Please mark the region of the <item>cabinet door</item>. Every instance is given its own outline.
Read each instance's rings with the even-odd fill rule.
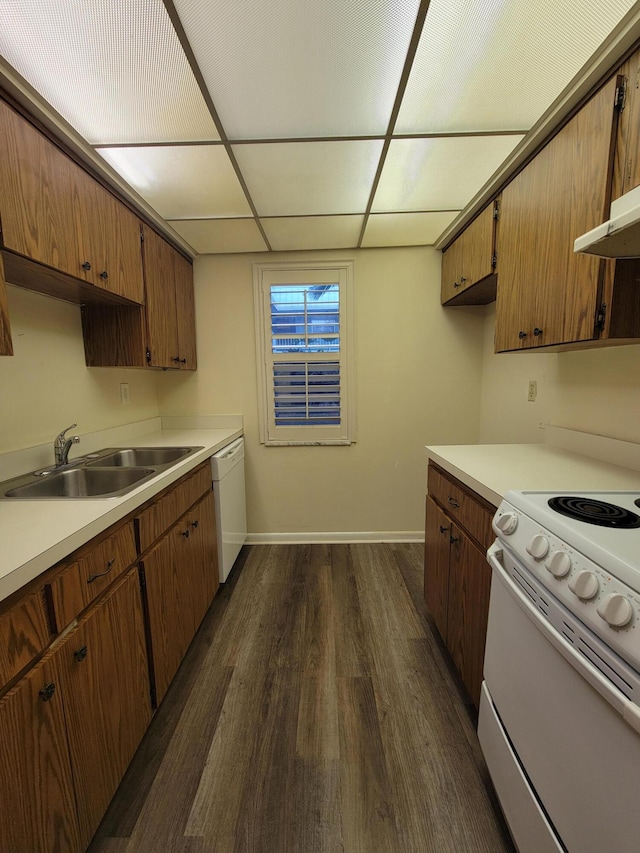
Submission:
[[[176,310],[173,250],[169,244],[148,227],[143,226],[143,260],[148,346],[150,353],[150,366],[157,367],[178,368],[180,363]]]
[[[483,665],[489,602],[491,572],[484,552],[477,548],[472,542],[456,525],[452,525],[451,535],[450,570],[448,601],[449,614],[446,644],[470,696],[478,708],[479,704]]]
[[[157,703],[161,702],[182,660],[193,634],[192,606],[190,590],[183,582],[181,564],[185,548],[184,543],[186,527],[177,524],[152,550],[143,560],[153,667]]]
[[[441,302],[445,303],[459,292],[460,288],[460,279],[462,275],[462,255],[463,251],[462,234],[443,252],[442,264]]]
[[[139,744],[151,718],[150,692],[145,637],[138,574],[135,570],[128,574],[82,622],[55,653],[60,664],[69,744],[76,791],[81,839],[84,846],[88,845]]]
[[[425,536],[424,592],[426,602],[442,637],[446,642],[447,630],[449,587],[449,560],[450,540],[452,523],[431,498],[427,497]]]
[[[142,268],[142,255],[140,223],[134,214],[101,186],[96,184],[98,218],[104,223],[104,232],[107,237],[107,243],[105,249],[105,270],[107,277],[95,282],[104,289],[140,304],[144,302],[144,288]]]
[[[612,199],[616,199],[623,194],[640,185],[640,158],[638,150],[640,146],[640,51],[634,54],[620,69],[620,83],[624,80],[626,87],[624,106],[620,114],[617,134],[614,177]]]
[[[2,759],[0,763],[0,850],[15,853],[32,853],[36,851],[77,851],[81,849],[76,814],[76,807],[66,735],[59,675],[56,661],[50,658],[35,666],[0,702],[0,741],[2,745]]]
[[[194,634],[201,623],[219,587],[219,578],[217,556],[216,523],[213,491],[209,491],[205,497],[188,513],[186,521],[191,533],[188,541],[190,553],[188,560],[191,567],[191,576],[190,580],[194,621]]]
[[[462,289],[466,288],[493,273],[494,229],[494,206],[490,203],[467,228],[461,236],[464,242],[463,252]]]
[[[179,361],[180,369],[195,370],[197,366],[196,347],[195,312],[193,276],[192,264],[177,252],[173,250],[176,301],[176,319],[178,338]]]
[[[606,84],[546,146],[503,191],[498,249],[499,265],[496,325],[496,351],[510,350],[590,340],[596,335],[595,320],[604,268],[598,258],[573,252],[574,239],[603,221],[608,206],[611,174],[615,82],[614,78]]]
[[[74,234],[74,219],[71,204],[70,161],[62,152],[4,102],[0,102],[0,198],[3,246],[14,252],[75,276],[79,275]]]

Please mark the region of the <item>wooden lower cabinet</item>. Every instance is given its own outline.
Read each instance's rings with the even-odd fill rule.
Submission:
[[[0,850],[15,853],[30,853],[52,851],[79,851],[81,847],[66,730],[58,658],[50,656],[32,668],[0,701],[0,741],[2,745],[2,758],[0,762]]]
[[[491,518],[495,510],[482,499],[468,491],[456,480],[434,466],[430,466],[425,529],[425,562],[424,589],[426,603],[471,699],[478,708],[479,703],[489,602],[491,571],[486,559],[486,550],[491,538]],[[460,518],[467,520],[472,531],[463,528]],[[447,507],[437,502],[447,500]]]
[[[75,786],[81,842],[84,848],[88,845],[104,814],[150,722],[151,707],[146,645],[138,573],[133,569],[101,602],[64,641],[55,655],[58,659],[71,762]]]
[[[161,702],[218,588],[218,576],[213,492],[209,491],[195,506],[182,517],[142,560],[141,567],[143,572],[146,595],[156,700]]]

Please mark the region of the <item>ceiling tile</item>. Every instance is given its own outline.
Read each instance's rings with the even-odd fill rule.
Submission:
[[[165,219],[190,219],[212,217],[234,217],[251,216],[251,210],[229,158],[223,146],[200,145],[196,146],[171,146],[96,149],[136,191]]]
[[[238,253],[267,251],[267,246],[254,219],[199,219],[195,220],[168,220],[168,224],[172,226],[199,254],[220,253]]]
[[[531,3],[508,0],[431,0],[425,24],[395,128],[396,134],[484,130],[528,130],[562,91],[609,33],[634,4],[634,0],[543,0]]]
[[[273,249],[279,251],[302,249],[327,249],[350,248],[357,246],[363,219],[363,215],[346,215],[342,216],[287,217],[261,220]]]
[[[0,54],[90,143],[96,144],[218,140],[219,136],[187,60],[161,0],[119,0],[112,2],[77,0],[31,0],[27,3],[1,0]]]
[[[403,213],[371,214],[368,220],[362,244],[364,248],[371,247],[425,245],[432,245],[457,215],[460,211],[439,211],[437,212]]]
[[[326,0],[316,3],[293,0],[255,0],[249,4],[232,0],[173,0],[228,137],[232,139],[372,135],[386,132],[419,6],[418,0]]]
[[[249,144],[232,146],[257,211],[262,216],[350,213],[365,212],[383,143],[379,140],[349,141]]]
[[[396,210],[415,211],[462,209],[489,178],[522,138],[516,134],[512,136],[461,137],[430,139],[399,139],[391,142],[372,208],[373,212],[388,212]]]

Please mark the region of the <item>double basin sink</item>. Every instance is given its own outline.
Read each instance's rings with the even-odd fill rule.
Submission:
[[[181,460],[203,448],[199,447],[152,447],[108,448],[75,460],[58,468],[41,469],[0,484],[0,499],[37,499],[102,498],[122,496]]]

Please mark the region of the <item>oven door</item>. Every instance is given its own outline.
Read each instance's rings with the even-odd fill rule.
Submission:
[[[485,680],[478,732],[488,766],[515,841],[521,853],[566,850],[570,853],[638,853],[640,837],[640,812],[637,795],[640,790],[640,739],[637,708],[613,685],[549,623],[526,594],[509,576],[511,556],[494,545],[488,553],[493,570],[484,670]]]

